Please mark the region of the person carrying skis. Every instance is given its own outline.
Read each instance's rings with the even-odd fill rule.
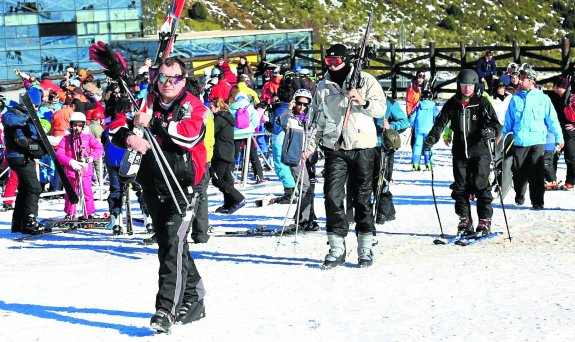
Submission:
[[[86,118],[84,114],[80,112],[73,112],[70,117],[70,132],[60,142],[56,153],[58,160],[63,166],[67,177],[76,189],[81,187],[85,207],[83,211],[84,218],[91,219],[95,211],[94,198],[92,185],[93,167],[93,161],[101,158],[103,151],[103,146],[86,128]],[[67,195],[64,195],[65,203],[64,210],[66,214],[66,219],[72,219],[76,217],[76,205],[71,203]]]
[[[11,170],[16,173],[19,181],[17,194],[12,218],[11,233],[40,234],[50,230],[37,220],[38,212],[38,202],[42,189],[36,173],[35,159],[39,159],[46,153],[41,145],[37,130],[31,122],[26,108],[16,103],[6,106],[5,100],[0,100],[0,111],[4,111],[1,119],[4,129],[5,157]],[[34,103],[35,108],[41,103]]]
[[[325,182],[324,186],[327,236],[330,247],[323,264],[324,269],[333,268],[345,262],[346,250],[345,241],[349,228],[344,207],[346,177],[350,177],[355,186],[350,194],[353,198],[358,245],[358,263],[360,267],[370,267],[374,259],[372,251],[374,224],[371,197],[373,173],[373,163],[377,141],[376,129],[373,118],[382,117],[386,112],[386,102],[383,90],[374,76],[360,71],[361,87],[348,89],[348,85],[354,73],[354,66],[350,65],[348,50],[343,44],[334,44],[326,52],[327,72],[324,79],[319,83],[312,101],[313,111],[310,116],[319,115],[315,139],[301,157],[305,160],[315,151],[316,143],[320,146],[326,158],[324,172]],[[352,101],[346,128],[344,123],[350,101]]]
[[[155,159],[149,141],[132,133],[132,127],[148,127],[155,138],[187,197],[195,196],[189,193],[188,187],[199,184],[204,175],[206,163],[206,150],[203,142],[205,127],[206,108],[200,100],[185,90],[187,73],[184,62],[174,56],[161,61],[154,85],[147,98],[151,111],[119,113],[110,126],[110,133],[113,144],[123,148],[129,147],[143,154],[141,164],[136,178],[143,188],[145,201],[152,219],[158,245],[159,272],[158,291],[156,297],[156,312],[152,317],[150,323],[152,328],[161,332],[170,332],[172,326],[176,321],[186,325],[205,316],[204,298],[205,291],[201,277],[190,254],[187,239],[189,225],[178,211],[186,208],[186,200],[179,191],[174,191],[177,204],[169,193],[175,181],[166,182],[158,166],[159,160]],[[118,67],[110,65],[109,70]],[[125,68],[119,74],[125,74]]]
[[[452,192],[451,196],[455,201],[455,212],[459,217],[458,236],[468,236],[477,233],[477,236],[482,236],[490,233],[493,210],[491,204],[493,200],[489,178],[491,162],[490,140],[494,139],[501,128],[493,107],[485,97],[478,95],[479,83],[479,75],[472,69],[463,69],[457,77],[457,92],[445,104],[437,117],[433,126],[423,143],[423,150],[429,152],[433,146],[440,138],[446,125],[450,122],[453,133],[452,148],[454,182],[451,186]],[[476,196],[479,222],[475,231],[471,220],[470,197],[471,193]]]

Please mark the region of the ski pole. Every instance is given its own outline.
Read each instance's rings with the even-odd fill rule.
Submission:
[[[510,242],[512,241],[512,237],[511,236],[505,209],[502,193],[502,188],[499,183],[498,174],[498,173],[495,167],[495,161],[494,157],[495,153],[495,139],[491,139],[489,143],[490,152],[491,156],[491,168],[494,173],[496,184],[499,191],[499,195],[500,201],[502,208],[503,213],[506,227],[508,234],[508,238]]]
[[[435,208],[437,216],[439,223],[441,233],[440,237],[443,238],[444,238],[444,234],[440,217],[436,200],[436,197],[434,189],[434,173],[433,169],[434,169],[432,166],[431,171],[431,182],[432,194]],[[432,152],[430,149],[430,159],[432,156]]]

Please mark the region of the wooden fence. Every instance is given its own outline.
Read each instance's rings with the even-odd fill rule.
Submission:
[[[467,46],[462,42],[456,47],[437,48],[433,42],[427,48],[396,48],[395,44],[391,43],[388,48],[371,49],[368,60],[363,69],[375,75],[378,79],[389,83],[389,90],[393,98],[397,98],[398,93],[406,90],[406,86],[398,83],[400,79],[411,81],[418,71],[423,71],[429,74],[429,79],[437,80],[432,89],[436,93],[452,93],[456,91],[451,84],[455,83],[457,72],[463,68],[475,68],[476,61],[488,50],[492,51],[499,70],[504,71],[510,62],[520,63],[527,62],[533,65],[535,70],[549,76],[537,81],[541,84],[550,83],[555,75],[573,73],[575,61],[570,62],[571,54],[571,48],[569,39],[562,38],[557,44],[544,46],[522,46],[515,42],[510,46]],[[264,47],[257,51],[238,54],[223,54],[227,61],[238,61],[240,56],[258,56],[259,66],[257,71],[261,72],[266,66],[271,67],[282,64],[288,64],[292,69],[297,65],[303,65],[314,70],[316,75],[321,75],[325,67],[325,48],[322,44],[319,50],[298,50],[292,46],[287,50],[268,50]],[[216,64],[218,55],[189,58],[184,60],[190,67],[188,71],[192,74]],[[0,82],[0,86],[8,89],[21,87],[21,81],[6,81]],[[133,62],[131,67],[133,74],[141,64]],[[97,70],[90,73],[99,74],[102,70]],[[449,78],[437,77],[450,74]]]

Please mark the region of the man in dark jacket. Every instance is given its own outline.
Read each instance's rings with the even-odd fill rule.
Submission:
[[[438,141],[446,125],[450,122],[453,133],[452,149],[454,182],[451,187],[453,191],[451,196],[455,201],[455,211],[459,216],[458,235],[462,236],[474,234],[485,235],[490,233],[491,221],[493,211],[491,203],[493,199],[489,180],[491,157],[489,141],[495,138],[501,128],[494,109],[486,98],[478,95],[479,78],[476,72],[466,68],[460,72],[457,78],[457,93],[446,102],[424,142],[424,151],[430,151],[432,146]],[[470,209],[470,194],[475,194],[477,201],[477,208],[479,223],[474,232]]]
[[[184,64],[179,58],[168,58],[160,65],[156,79],[155,90],[148,94],[147,103],[151,104],[151,112],[119,113],[110,126],[110,133],[114,145],[125,148],[129,147],[143,154],[137,178],[143,189],[145,201],[153,222],[158,244],[159,274],[159,288],[156,297],[156,312],[151,319],[151,328],[159,332],[170,333],[172,324],[176,321],[184,324],[202,318],[205,314],[203,299],[205,292],[202,281],[189,250],[187,235],[190,229],[190,222],[184,220],[186,197],[190,196],[188,187],[199,184],[204,175],[206,163],[206,151],[203,141],[205,129],[204,121],[206,109],[200,100],[186,91],[186,69]],[[148,127],[153,134],[184,192],[175,191],[175,201],[170,194],[170,187],[175,188],[174,180],[167,181],[162,175],[156,158],[148,150],[152,148],[149,141],[132,133],[132,127]]]
[[[476,70],[480,80],[480,83],[486,88],[491,87],[493,79],[497,72],[496,68],[496,64],[493,58],[493,51],[488,50],[482,58],[477,61]]]
[[[572,94],[569,89],[569,78],[563,77],[559,77],[554,83],[554,93],[550,94],[550,97],[557,114],[562,130],[564,141],[564,145],[563,149],[565,161],[567,168],[567,172],[564,187],[567,189],[572,189],[575,183],[575,94]]]
[[[42,233],[47,230],[41,223],[37,221],[38,209],[38,202],[42,189],[36,173],[35,163],[34,159],[40,159],[45,153],[39,142],[40,140],[35,126],[31,123],[27,110],[19,105],[15,105],[6,107],[6,111],[2,116],[2,123],[4,126],[4,139],[6,146],[5,157],[11,170],[17,174],[18,178],[18,190],[13,213],[11,229],[11,233],[38,234]],[[0,101],[0,112],[4,109],[5,105],[4,101]],[[37,107],[40,103],[33,104]]]

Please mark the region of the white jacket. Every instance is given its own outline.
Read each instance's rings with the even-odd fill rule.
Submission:
[[[384,117],[386,110],[386,98],[381,86],[375,77],[365,72],[360,72],[363,84],[358,90],[364,99],[369,102],[366,108],[357,104],[352,105],[347,128],[343,130],[344,119],[349,101],[348,91],[340,88],[338,84],[330,80],[329,74],[319,83],[312,101],[312,111],[311,118],[318,115],[315,143],[330,149],[341,149],[346,150],[372,148],[377,145],[377,137],[376,128],[373,118]],[[344,88],[353,72],[353,65],[344,84]],[[343,139],[341,145],[337,144],[341,136]],[[310,146],[309,150],[313,150],[316,146]]]

